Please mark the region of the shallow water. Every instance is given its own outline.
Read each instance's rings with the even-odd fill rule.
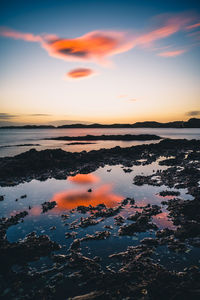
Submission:
[[[152,143],[152,141],[142,142],[144,141],[97,141],[93,144],[77,145],[67,145],[70,141],[43,140],[47,138],[63,136],[82,136],[90,134],[93,135],[100,135],[105,134],[110,135],[114,134],[118,135],[123,134],[154,134],[165,138],[184,139],[182,138],[191,139],[200,139],[200,129],[198,128],[179,129],[171,128],[130,128],[126,129],[122,128],[116,129],[112,129],[108,128],[102,129],[97,129],[0,129],[0,157],[7,156],[12,156],[27,151],[32,148],[36,148],[38,150],[48,149],[61,148],[66,151],[75,152],[79,152],[84,150],[88,151],[93,150],[97,150],[101,148],[109,148],[117,146],[126,147],[142,144],[148,143]],[[16,146],[19,145],[23,145],[25,144],[38,144],[41,146]]]
[[[7,232],[7,237],[10,242],[14,242],[24,238],[27,234],[33,231],[40,235],[47,234],[54,241],[58,242],[63,248],[55,253],[65,253],[74,239],[65,239],[65,232],[76,231],[78,238],[86,235],[105,230],[105,225],[112,225],[111,235],[108,239],[96,241],[97,240],[84,241],[81,246],[83,254],[89,257],[99,256],[103,258],[102,263],[105,267],[108,263],[114,267],[117,262],[109,260],[107,256],[115,252],[125,251],[128,246],[137,245],[142,238],[150,236],[154,237],[156,231],[152,230],[142,233],[138,233],[133,236],[119,236],[118,233],[119,226],[114,225],[114,217],[107,218],[96,225],[83,228],[69,229],[69,224],[75,221],[79,222],[81,217],[86,217],[90,213],[80,214],[75,211],[69,212],[79,205],[91,205],[95,206],[102,203],[109,207],[115,207],[125,198],[129,197],[134,198],[138,206],[143,206],[149,203],[154,204],[161,205],[162,213],[153,217],[153,222],[160,228],[175,228],[172,222],[168,217],[168,212],[161,204],[161,200],[170,198],[158,196],[159,191],[168,189],[164,186],[156,187],[147,185],[141,186],[137,186],[133,184],[133,180],[134,176],[143,174],[147,175],[159,169],[165,169],[168,167],[158,165],[157,161],[150,165],[142,166],[133,166],[131,173],[125,173],[121,165],[115,166],[107,166],[98,169],[94,172],[89,174],[79,174],[74,177],[70,176],[65,180],[49,179],[43,182],[35,180],[12,187],[5,187],[1,188],[1,195],[5,195],[4,201],[0,202],[0,215],[7,217],[20,211],[27,210],[30,214],[24,218],[24,222],[18,224],[10,227]],[[198,249],[191,247],[188,252],[180,255],[170,251],[164,246],[158,248],[154,258],[169,269],[174,269],[181,270],[186,266],[199,263]],[[42,258],[38,261],[30,264],[38,269],[42,269],[52,264],[51,258]],[[46,201],[50,201],[53,200],[57,202],[56,207],[46,213],[42,213],[41,204]],[[137,210],[128,204],[118,215],[126,217]],[[186,189],[180,189],[180,198],[192,200],[192,196],[188,195]],[[63,221],[62,214],[69,214],[69,218]],[[26,193],[27,198],[19,198]],[[51,230],[51,226],[56,226],[56,230]],[[132,221],[125,220],[127,224]],[[89,188],[93,191],[88,192]]]

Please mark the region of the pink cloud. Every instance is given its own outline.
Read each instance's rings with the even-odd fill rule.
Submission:
[[[55,35],[35,35],[31,33],[23,33],[11,29],[5,28],[0,29],[0,36],[16,39],[21,39],[30,42],[37,42],[47,51],[50,56],[69,61],[81,61],[94,62],[105,65],[108,65],[110,57],[111,57],[117,54],[126,52],[137,46],[143,48],[148,47],[152,48],[154,43],[159,40],[169,37],[174,34],[181,31],[190,30],[199,26],[199,23],[191,24],[195,21],[193,17],[179,14],[179,15],[173,17],[167,16],[163,16],[161,25],[154,29],[147,32],[141,33],[136,36],[126,32],[114,31],[93,31],[76,38],[60,38]],[[157,55],[165,57],[170,57],[179,55],[185,52],[185,50],[178,50],[174,51],[162,52]]]
[[[20,32],[7,28],[1,28],[0,31],[0,36],[8,37],[10,38],[17,39],[21,39],[25,41],[32,42],[42,42],[42,39],[40,35],[34,35],[31,33],[24,33]]]
[[[186,52],[186,51],[185,49],[181,49],[181,50],[168,51],[159,53],[158,55],[164,57],[175,57],[180,55]]]
[[[136,39],[136,45],[147,46],[151,45],[154,42],[161,39],[166,38],[176,33],[185,28],[186,25],[191,22],[192,18],[191,17],[187,17],[182,15],[183,16],[179,16],[168,18],[164,23],[164,25],[163,25],[158,28],[147,33],[143,34]]]
[[[199,27],[200,27],[200,23],[195,23],[197,24],[193,24],[186,27],[187,30],[190,30],[195,29]]]

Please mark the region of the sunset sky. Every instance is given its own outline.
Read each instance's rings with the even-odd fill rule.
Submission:
[[[31,1],[1,0],[0,19],[0,125],[19,124],[65,124],[69,122],[128,123],[153,120],[163,122],[177,120],[186,120],[192,117],[200,117],[200,2],[196,1],[149,1],[85,0],[63,0]]]

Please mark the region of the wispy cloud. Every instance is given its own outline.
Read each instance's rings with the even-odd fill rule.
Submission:
[[[7,120],[12,119],[17,117],[17,115],[13,115],[8,113],[0,113],[0,120]]]
[[[192,117],[196,116],[200,116],[200,110],[195,110],[197,111],[190,111],[185,114],[188,116],[194,116]]]
[[[135,47],[155,49],[155,42],[169,37],[176,33],[193,30],[199,27],[200,23],[195,18],[188,14],[178,14],[174,16],[167,15],[162,16],[162,23],[155,28],[138,34],[134,33],[118,31],[93,31],[79,37],[73,38],[61,38],[55,35],[35,35],[31,33],[25,33],[4,27],[0,29],[0,36],[16,39],[20,39],[29,42],[37,42],[47,51],[50,56],[69,61],[75,61],[94,62],[106,66],[111,63],[110,58],[115,55],[129,51]],[[180,50],[169,49],[169,51],[159,53],[158,55],[164,57],[174,57],[183,53],[187,50],[182,49]],[[90,76],[89,74],[77,77],[73,76],[73,70],[67,74],[74,78]]]
[[[127,101],[134,102],[138,100],[134,98],[130,98],[131,99],[127,99],[129,100]]]
[[[198,23],[197,23],[187,26],[186,29],[189,30],[195,29],[199,27],[200,27],[200,22]]]
[[[30,42],[42,42],[43,39],[42,38],[40,35],[35,35],[31,33],[25,33],[14,30],[9,28],[3,27],[1,27],[0,31],[0,35],[6,37],[12,38],[15,39],[19,39]]]
[[[66,78],[70,77],[69,78],[77,79],[90,76],[94,75],[95,73],[92,69],[86,68],[77,68],[72,70],[66,74]]]
[[[126,94],[122,94],[117,97],[120,99],[124,99],[122,100],[133,102],[137,101],[137,99],[136,98],[132,98],[128,95]]]
[[[39,114],[35,113],[37,114],[28,114],[28,116],[39,117],[47,117],[52,115],[50,114]]]
[[[119,98],[125,98],[129,96],[126,94],[122,94],[117,97]]]
[[[178,32],[182,29],[190,22],[191,22],[191,17],[189,17],[182,15],[181,15],[174,17],[170,17],[166,20],[165,20],[163,25],[158,28],[155,29],[143,34],[136,39],[136,45],[142,45],[146,47],[152,45],[152,43],[156,41],[161,39],[166,38]]]
[[[181,50],[177,50],[162,52],[158,54],[158,55],[162,57],[175,57],[180,55],[186,52],[188,50],[184,49],[179,49]]]

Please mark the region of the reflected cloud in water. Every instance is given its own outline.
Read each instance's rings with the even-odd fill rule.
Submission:
[[[152,217],[153,221],[153,223],[155,223],[159,228],[160,229],[167,228],[171,229],[175,229],[176,227],[177,226],[173,225],[173,222],[168,218],[168,212],[163,212],[159,214]]]
[[[70,176],[66,179],[69,180],[71,182],[79,184],[90,184],[95,183],[100,181],[100,178],[93,174],[78,174],[74,176]]]
[[[119,202],[123,200],[124,197],[121,196],[116,194],[112,193],[112,185],[102,185],[102,186],[91,192],[83,191],[77,191],[71,190],[65,191],[55,194],[51,201],[56,201],[57,205],[55,209],[59,210],[72,209],[73,209],[80,205],[89,206],[89,205],[96,206],[96,205],[104,203],[107,207],[112,207],[117,206]]]

